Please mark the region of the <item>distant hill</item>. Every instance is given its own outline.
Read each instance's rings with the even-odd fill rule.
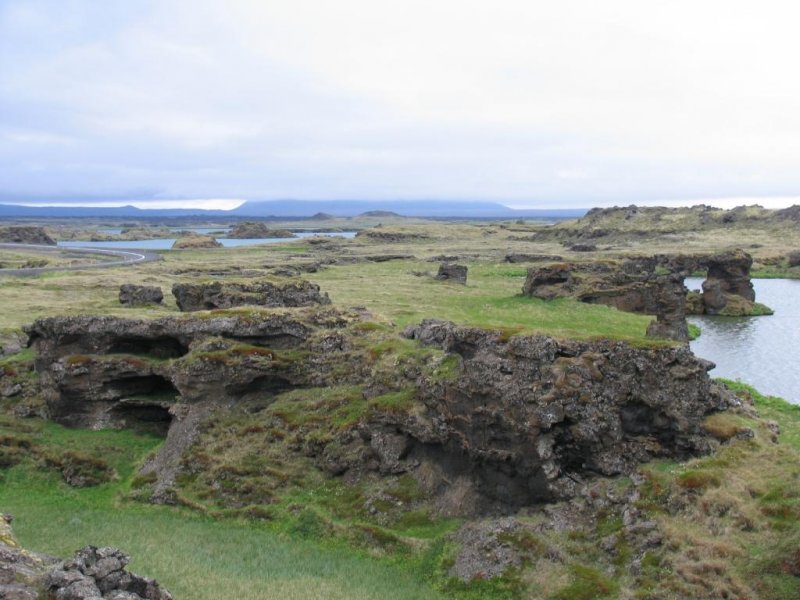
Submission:
[[[133,206],[111,207],[78,206],[68,207],[34,207],[0,203],[0,218],[60,218],[83,217],[116,218],[168,218],[192,216],[214,218],[284,218],[291,217],[320,219],[322,215],[336,217],[351,217],[369,213],[373,215],[386,215],[390,213],[400,216],[432,218],[520,218],[527,217],[550,218],[576,218],[585,214],[587,209],[549,209],[515,210],[498,203],[489,202],[423,201],[352,201],[342,200],[322,201],[275,200],[271,201],[247,201],[234,210],[174,209],[141,209]]]
[[[403,216],[392,211],[380,210],[374,210],[370,211],[367,211],[357,216],[364,217],[399,217]]]

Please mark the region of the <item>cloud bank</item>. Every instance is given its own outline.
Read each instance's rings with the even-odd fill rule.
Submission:
[[[652,0],[479,2],[470,0],[381,0],[156,1],[8,0],[0,2],[0,201],[24,201],[216,198],[489,199],[519,206],[577,206],[734,197],[790,197],[800,193],[800,81],[793,73],[800,42],[795,30],[800,11],[790,2]]]

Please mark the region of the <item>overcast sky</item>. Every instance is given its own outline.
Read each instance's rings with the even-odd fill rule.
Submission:
[[[567,207],[748,197],[774,206],[796,202],[800,192],[800,78],[798,74],[800,5],[795,2],[716,0],[518,0],[250,0],[102,0],[0,0],[0,202],[204,198],[206,206],[231,205],[244,198],[371,199],[423,198],[496,200],[512,206]]]

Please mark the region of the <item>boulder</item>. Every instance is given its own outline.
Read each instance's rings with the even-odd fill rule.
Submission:
[[[561,263],[537,268],[529,268],[523,287],[523,295],[548,300],[569,295],[574,291],[574,285],[572,274],[576,267],[570,263]]]
[[[163,300],[163,293],[160,287],[156,286],[143,286],[131,284],[124,284],[120,286],[119,297],[119,301],[122,305],[129,306],[140,306],[152,304],[160,304]]]
[[[271,307],[298,307],[331,304],[327,293],[321,293],[318,285],[304,280],[281,283],[266,281],[245,284],[216,282],[200,284],[173,284],[172,292],[181,311],[193,311],[230,308],[249,305]]]
[[[466,286],[468,269],[465,265],[461,265],[444,263],[440,265],[435,279],[443,281],[450,281],[464,285]]]
[[[128,572],[126,567],[130,560],[128,556],[115,548],[87,546],[78,551],[71,559],[65,561],[21,549],[15,539],[10,529],[11,517],[7,515],[0,515],[0,598],[8,600],[36,600],[40,598],[50,598],[58,600],[98,600],[104,599],[133,600],[172,600],[172,595],[155,580]]]
[[[43,227],[27,226],[0,227],[0,242],[7,243],[13,243],[56,246],[57,242],[49,236]]]

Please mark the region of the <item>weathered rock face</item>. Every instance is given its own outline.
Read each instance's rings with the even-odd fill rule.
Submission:
[[[284,391],[343,385],[361,387],[364,400],[400,389],[413,394],[406,408],[376,405],[353,427],[298,443],[289,450],[312,458],[317,467],[335,475],[412,473],[443,514],[474,514],[569,497],[594,473],[609,475],[626,472],[639,462],[658,456],[683,457],[709,450],[712,444],[699,425],[706,414],[725,407],[726,394],[707,378],[710,363],[695,358],[686,347],[637,348],[621,342],[564,342],[541,336],[516,336],[508,340],[496,333],[431,320],[406,331],[407,336],[452,354],[459,367],[442,379],[412,364],[389,361],[383,371],[375,372],[358,340],[368,328],[347,328],[361,317],[329,309],[307,309],[276,314],[266,311],[143,321],[104,317],[67,317],[36,321],[29,332],[36,351],[43,394],[53,419],[71,426],[159,426],[167,441],[143,472],[157,475],[152,499],[168,502],[186,453],[211,415],[256,400],[263,407]]]
[[[163,293],[160,287],[156,286],[143,286],[131,284],[124,284],[120,287],[119,300],[122,305],[131,306],[138,306],[152,304],[160,304],[163,300]]]
[[[13,226],[9,227],[4,227],[0,228],[0,242],[43,245],[50,245],[54,246],[57,244],[55,240],[47,234],[44,228],[32,226]]]
[[[468,269],[466,266],[460,265],[444,263],[440,265],[435,279],[443,281],[450,281],[464,285],[466,285]]]
[[[199,317],[172,317],[153,320],[137,320],[112,317],[60,317],[38,320],[28,328],[30,343],[37,353],[35,364],[40,376],[41,393],[51,419],[67,426],[93,428],[135,428],[166,435],[168,440],[146,469],[157,472],[159,479],[158,494],[172,485],[181,455],[194,441],[200,424],[213,407],[226,406],[248,398],[250,394],[269,395],[288,389],[312,385],[318,377],[315,359],[299,363],[291,358],[291,352],[303,346],[323,354],[336,348],[335,343],[319,347],[308,341],[314,331],[335,331],[359,316],[330,309],[301,310],[289,314],[265,312],[228,313]]]
[[[247,284],[214,282],[203,284],[175,284],[171,290],[181,311],[193,311],[230,308],[249,305],[271,307],[300,307],[330,304],[330,299],[326,293],[321,293],[318,285],[304,280],[278,284],[266,281]]]
[[[0,598],[8,600],[37,600],[41,598],[50,598],[58,600],[93,600],[97,599],[116,600],[172,600],[172,595],[154,580],[127,572],[125,568],[129,561],[129,557],[117,549],[87,546],[78,551],[72,559],[64,561],[30,552],[20,548],[13,536],[10,527],[11,517],[0,514]]]
[[[619,264],[603,263],[577,264],[562,263],[529,269],[522,294],[547,300],[559,297],[573,297],[583,302],[608,305],[627,312],[655,315],[657,319],[648,329],[648,335],[684,341],[688,341],[688,326],[685,319],[685,307],[686,289],[683,284],[684,273],[661,274],[656,270],[657,264],[656,259],[632,259]]]
[[[450,455],[451,477],[460,471],[474,481],[481,497],[519,505],[571,495],[590,472],[611,475],[629,471],[636,463],[658,456],[683,457],[708,451],[712,445],[700,426],[705,414],[726,407],[727,393],[711,381],[706,373],[714,364],[697,358],[685,347],[635,348],[627,344],[611,342],[561,342],[545,336],[516,336],[505,342],[497,334],[440,321],[426,321],[405,333],[422,343],[435,345],[461,356],[462,366],[458,378],[450,382],[420,381],[420,397],[429,410],[424,423],[408,421],[396,424],[421,442],[420,456],[435,445]]]
[[[726,305],[731,295],[739,296],[750,302],[755,302],[755,293],[750,278],[750,269],[752,265],[752,257],[741,250],[736,250],[731,252],[713,256],[708,261],[708,271],[707,278],[703,283],[703,302],[707,314],[719,314],[724,311]]]

